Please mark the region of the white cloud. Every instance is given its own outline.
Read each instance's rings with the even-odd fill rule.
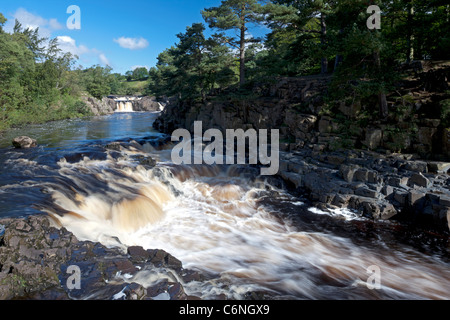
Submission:
[[[15,24],[15,20],[19,21],[24,29],[30,29],[34,30],[39,28],[39,33],[41,37],[51,37],[51,34],[53,31],[62,29],[63,27],[55,18],[48,20],[42,17],[29,12],[23,8],[19,8],[13,15],[13,19],[9,19],[4,29],[8,32],[12,32]]]
[[[149,42],[145,39],[141,37],[139,38],[133,38],[122,37],[113,40],[117,43],[123,48],[134,50],[143,49],[149,46]]]
[[[105,65],[109,66],[110,64],[109,60],[102,52],[99,56],[100,63],[103,65]]]
[[[90,49],[83,45],[77,46],[76,44],[76,40],[72,38],[69,36],[58,36],[57,38],[59,46],[59,48],[65,52],[69,52],[75,55],[76,55],[80,56],[91,51]]]
[[[76,40],[68,36],[57,36],[59,47],[62,51],[71,53],[78,56],[82,62],[90,64],[97,63],[92,60],[97,59],[101,65],[111,65],[109,60],[104,53],[94,48],[90,49],[84,45],[77,45]]]

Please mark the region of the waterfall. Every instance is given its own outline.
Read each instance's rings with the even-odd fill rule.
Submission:
[[[133,112],[133,105],[131,101],[127,101],[119,100],[120,101],[116,101],[116,107],[117,105],[116,112]]]
[[[136,165],[132,159],[118,161],[109,156],[106,160],[93,160],[86,158],[77,163],[58,162],[61,179],[58,183],[46,185],[52,200],[42,206],[41,210],[48,213],[57,224],[65,227],[81,240],[99,241],[108,246],[139,245],[147,249],[160,248],[180,259],[186,269],[201,270],[216,278],[183,283],[186,293],[212,299],[221,294],[233,299],[243,299],[245,293],[256,290],[272,293],[281,297],[316,299],[331,297],[338,299],[360,298],[369,299],[449,299],[450,271],[445,263],[409,249],[389,249],[380,238],[381,245],[372,243],[356,243],[349,239],[317,227],[326,212],[302,210],[303,202],[293,202],[285,192],[251,175],[247,168],[235,165],[227,168],[203,165],[192,166],[171,164],[163,160],[154,169]],[[372,265],[382,270],[381,288],[375,291],[366,286],[370,278],[367,271]],[[149,287],[149,272],[144,270],[131,280]],[[142,156],[150,154],[166,161],[166,152],[146,153],[143,149]],[[288,210],[296,211],[297,223],[287,217]],[[122,149],[123,156],[136,155],[136,150]],[[301,216],[308,216],[306,221],[313,226],[300,222]],[[341,223],[339,218],[333,218],[333,225]]]

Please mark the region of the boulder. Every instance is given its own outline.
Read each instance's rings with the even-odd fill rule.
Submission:
[[[37,146],[37,141],[27,136],[21,136],[13,139],[12,143],[14,147],[18,149],[22,149],[33,148]]]
[[[447,173],[447,172],[450,168],[450,163],[448,162],[429,162],[428,165],[428,171],[434,173]]]
[[[374,198],[374,199],[378,198],[379,194],[376,190],[372,190],[368,188],[364,187],[363,187],[355,190],[355,195],[358,195],[364,197],[370,198]]]
[[[346,182],[350,183],[353,181],[355,173],[358,169],[359,167],[352,165],[341,165],[340,169],[339,171],[342,177]]]
[[[367,128],[365,135],[365,139],[362,143],[371,150],[378,148],[381,144],[383,136],[383,133],[381,129],[373,128],[369,128],[368,130]]]
[[[414,185],[416,185],[420,187],[423,187],[428,188],[432,186],[432,182],[427,178],[420,173],[416,173],[418,174],[413,174],[408,180],[407,186],[414,187]]]
[[[419,204],[421,201],[421,200],[425,198],[425,193],[419,192],[420,191],[410,190],[408,194],[408,204],[411,208],[412,207]]]

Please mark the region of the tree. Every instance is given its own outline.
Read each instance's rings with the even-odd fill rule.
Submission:
[[[99,66],[101,65],[97,65],[90,68],[83,70],[82,75],[83,73],[84,86],[90,95],[98,99],[102,99],[105,96],[109,95],[111,92],[110,79],[111,75],[110,73],[112,69],[109,66],[105,67]]]
[[[182,100],[194,100],[200,98],[204,99],[207,93],[217,87],[221,87],[229,85],[235,81],[235,72],[233,71],[234,59],[228,48],[223,45],[223,35],[215,34],[209,38],[205,38],[204,32],[206,27],[200,23],[194,23],[193,25],[186,28],[186,32],[178,34],[179,42],[174,46],[166,50],[159,55],[156,67],[150,69],[149,85],[146,91],[149,94],[154,94],[158,96],[176,96]]]
[[[274,3],[267,5],[265,12],[268,16],[269,25],[273,28],[277,29],[282,29],[287,28],[292,29],[301,34],[310,34],[312,41],[318,38],[320,45],[320,50],[322,54],[320,66],[321,73],[324,74],[328,72],[327,42],[328,28],[327,23],[328,15],[332,13],[336,1],[314,0],[274,0]]]
[[[258,0],[223,0],[219,7],[213,7],[202,11],[203,17],[208,24],[210,28],[213,28],[224,31],[233,30],[237,31],[237,36],[233,37],[231,36],[223,37],[225,43],[239,50],[239,63],[240,67],[239,71],[240,83],[241,87],[245,82],[245,58],[246,48],[248,43],[254,43],[258,39],[249,38],[247,34],[250,25],[256,23],[260,23],[264,20],[263,11],[263,7]]]
[[[138,67],[134,69],[132,73],[132,79],[137,80],[143,80],[147,79],[149,74],[147,68],[143,67]]]

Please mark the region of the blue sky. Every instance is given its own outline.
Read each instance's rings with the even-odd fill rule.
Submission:
[[[62,49],[69,51],[79,56],[78,64],[87,67],[95,64],[110,65],[114,72],[124,73],[136,66],[142,66],[151,67],[155,65],[158,54],[178,41],[177,34],[185,31],[187,27],[196,22],[204,22],[201,13],[202,9],[220,5],[220,0],[102,0],[14,0],[0,0],[0,11],[8,20],[5,27],[6,31],[11,31],[16,17],[26,27],[39,27],[42,36],[53,38],[58,37]],[[72,30],[67,28],[67,21],[71,15],[66,9],[71,5],[77,5],[81,11],[81,30]],[[252,30],[257,34],[263,32],[264,28]]]

